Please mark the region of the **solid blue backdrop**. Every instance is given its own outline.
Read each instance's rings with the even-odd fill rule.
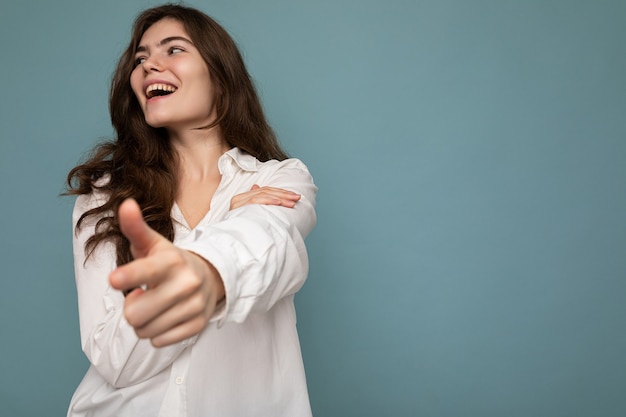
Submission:
[[[319,185],[318,226],[308,240],[311,262],[310,279],[297,298],[300,334],[314,413],[318,417],[375,416],[614,416],[626,413],[626,191],[626,24],[626,3],[617,0],[583,1],[396,0],[380,1],[197,0],[188,2],[219,19],[240,44],[269,116],[287,151],[307,162]],[[71,247],[71,199],[59,197],[66,173],[97,140],[111,136],[107,106],[108,83],[116,60],[128,40],[131,21],[139,10],[159,3],[152,1],[98,1],[14,1],[1,7],[0,34],[3,39],[0,160],[2,215],[0,312],[1,348],[0,414],[15,417],[63,415],[87,364],[80,350]]]

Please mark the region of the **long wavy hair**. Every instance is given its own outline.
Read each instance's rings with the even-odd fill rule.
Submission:
[[[129,45],[120,58],[111,83],[109,102],[111,120],[116,133],[116,139],[97,145],[86,160],[71,170],[67,178],[67,195],[89,194],[97,190],[105,193],[109,197],[105,203],[82,214],[76,226],[77,231],[88,217],[98,218],[94,234],[86,241],[85,252],[89,257],[98,245],[106,241],[112,241],[116,247],[117,264],[122,265],[132,260],[129,243],[119,229],[118,208],[125,199],[133,197],[142,208],[143,215],[148,225],[171,241],[175,238],[171,211],[176,193],[176,177],[178,158],[171,145],[165,128],[153,128],[147,124],[137,99],[131,88],[130,76],[135,66],[136,50],[145,31],[155,23],[165,18],[171,18],[180,22],[207,64],[216,90],[220,92],[215,98],[217,118],[208,128],[219,126],[222,137],[230,147],[237,147],[263,161],[271,159],[283,160],[288,157],[280,147],[273,131],[267,121],[253,83],[236,44],[225,30],[212,18],[195,9],[179,5],[168,4],[143,11],[135,20]]]

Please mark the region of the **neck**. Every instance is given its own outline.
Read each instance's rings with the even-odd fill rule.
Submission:
[[[219,159],[224,153],[230,149],[229,145],[222,139],[218,126],[210,129],[195,129],[183,131],[170,131],[170,140],[179,158],[179,180],[194,180],[199,181],[213,177],[219,174],[217,163]]]

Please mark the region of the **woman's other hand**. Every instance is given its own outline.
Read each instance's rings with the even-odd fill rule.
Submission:
[[[250,191],[234,196],[231,200],[230,209],[232,210],[248,204],[253,204],[274,205],[293,208],[298,200],[300,200],[301,195],[294,192],[272,187],[261,187],[255,184],[252,187]]]
[[[224,296],[224,287],[220,275],[211,264],[196,254],[176,247],[171,242],[148,226],[143,219],[140,208],[134,200],[127,200],[120,205],[119,212],[120,227],[123,234],[129,239],[134,260],[114,270],[109,277],[112,287],[122,291],[132,290],[125,298],[124,313],[127,322],[133,326],[139,338],[149,338],[155,347],[159,347],[179,342],[197,334],[207,325],[215,310],[217,304]]]

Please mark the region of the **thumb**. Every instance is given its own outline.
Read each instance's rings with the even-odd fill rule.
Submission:
[[[152,248],[162,239],[162,236],[147,225],[144,220],[139,206],[134,199],[126,199],[120,206],[118,210],[118,215],[121,232],[130,242],[132,255],[136,258],[147,256]]]
[[[254,190],[262,188],[257,184],[254,184],[251,188],[251,190]]]

